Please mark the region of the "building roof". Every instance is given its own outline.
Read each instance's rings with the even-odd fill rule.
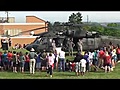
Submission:
[[[0,23],[0,25],[44,25],[44,23]]]
[[[34,17],[44,22],[48,22],[44,20],[35,16],[25,16],[28,17]]]

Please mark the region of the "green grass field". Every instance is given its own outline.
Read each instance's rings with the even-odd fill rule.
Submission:
[[[113,72],[108,73],[104,73],[104,71],[102,70],[95,72],[90,72],[85,74],[85,76],[75,76],[75,73],[73,72],[60,72],[54,71],[53,73],[53,77],[51,78],[46,76],[46,72],[37,72],[33,75],[30,75],[29,72],[22,73],[18,72],[19,73],[7,72],[0,72],[0,79],[120,79],[120,64],[118,64],[114,70]]]
[[[51,78],[46,76],[46,72],[37,72],[33,75],[30,75],[29,72],[27,72],[23,73],[23,74],[19,72],[18,73],[8,72],[4,72],[6,71],[2,72],[0,70],[0,79],[120,79],[120,64],[117,64],[117,65],[113,72],[108,73],[104,73],[104,71],[102,70],[100,70],[96,72],[92,72],[86,73],[84,77],[82,76],[75,76],[75,73],[73,72],[60,72],[54,71],[53,73],[53,77]],[[73,60],[74,57],[66,56],[66,59]],[[26,50],[22,50],[24,53]],[[22,51],[20,50],[19,50],[16,51]]]

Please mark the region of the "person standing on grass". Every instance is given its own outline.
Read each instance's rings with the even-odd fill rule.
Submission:
[[[38,54],[37,58],[36,59],[36,70],[39,71],[40,71],[41,67],[41,63],[42,57],[41,56],[41,52],[36,53]]]
[[[98,54],[98,68],[103,68],[103,58],[105,54],[105,50],[104,52],[103,48],[101,48]],[[107,50],[107,49],[106,48],[106,50]]]
[[[120,46],[118,44],[116,50],[117,58],[117,62],[120,62]]]
[[[24,69],[25,57],[21,51],[20,51],[19,55],[20,65],[20,72],[24,73]]]
[[[20,71],[20,63],[19,56],[19,52],[16,52],[17,57],[17,61],[16,65],[17,67],[17,71]]]
[[[3,63],[2,54],[3,54],[1,50],[0,52],[0,65],[1,71],[3,71],[3,67],[4,67]]]
[[[70,55],[73,56],[73,49],[75,45],[73,42],[73,39],[69,39],[71,40],[67,40],[69,41],[65,43],[68,43],[66,45],[68,49],[69,53],[69,57]]]
[[[49,53],[48,60],[48,66],[47,75],[47,77],[49,73],[50,77],[54,76],[53,75],[53,68],[54,62],[54,58],[53,58],[51,53]]]
[[[13,51],[12,59],[13,65],[13,72],[17,73],[17,56],[16,51]]]
[[[45,71],[47,67],[47,54],[45,48],[41,54],[42,60],[41,61],[41,65],[42,71]]]
[[[71,71],[70,65],[70,61],[67,59],[65,63],[65,71]]]
[[[114,66],[113,67],[115,68],[117,60],[116,48],[117,47],[114,47],[113,52],[114,53],[113,55],[112,53],[113,57],[112,59],[114,60]]]
[[[35,58],[37,57],[37,53],[35,52],[34,48],[31,48],[30,53],[29,51],[30,64],[30,74],[34,74],[35,72],[35,66],[36,62]]]
[[[86,71],[89,72],[90,67],[89,63],[90,63],[88,52],[89,51],[85,51],[85,53],[83,57],[86,61]]]
[[[117,57],[116,50],[115,49],[111,49],[111,53],[112,63],[112,68],[115,68],[115,64]]]
[[[54,51],[52,50],[49,52],[51,53],[54,60],[55,60],[55,58]],[[53,63],[53,68],[51,69],[54,69],[54,65]]]
[[[97,63],[98,61],[98,53],[96,49],[95,49],[93,53],[93,60],[92,64],[94,68],[94,71],[98,71]]]
[[[59,55],[57,50],[55,50],[54,55],[55,56],[54,63],[54,69],[58,70],[58,57]]]
[[[90,72],[92,70],[93,60],[94,52],[91,48],[88,53],[89,57],[89,62],[90,70],[89,68]]]
[[[80,72],[80,60],[83,59],[83,55],[82,55],[79,53],[77,53],[76,56],[73,61],[75,64],[75,72],[76,76],[78,76]]]
[[[25,71],[28,71],[29,69],[29,61],[30,63],[29,53],[27,51],[25,54]]]
[[[3,63],[5,72],[8,68],[8,60],[7,55],[7,51],[4,51],[4,53],[2,55]]]
[[[81,72],[80,70],[82,76],[84,76],[86,71],[86,65],[87,61],[85,59],[81,59],[80,62],[80,68]]]
[[[11,65],[12,53],[12,51],[8,51],[7,55],[8,61],[8,69],[11,70],[11,68],[12,70]]]
[[[105,52],[104,61],[105,73],[108,72],[110,72],[111,68],[110,70],[111,64],[111,59],[110,52],[107,51]]]
[[[59,62],[60,60],[59,64],[60,62],[59,67],[59,71],[61,71],[61,69],[64,73],[65,69],[65,50],[64,52],[63,47],[59,53]]]

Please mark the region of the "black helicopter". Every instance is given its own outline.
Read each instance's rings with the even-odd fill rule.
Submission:
[[[100,35],[100,33],[96,32],[90,32],[82,29],[81,27],[87,24],[74,24],[68,23],[70,24],[66,23],[68,24],[63,24],[59,26],[77,27],[80,27],[80,29],[78,30],[63,29],[58,31],[56,30],[48,30],[48,32],[46,32],[38,34],[34,34],[33,36],[38,36],[33,42],[27,45],[26,44],[25,50],[26,48],[29,52],[31,48],[34,48],[36,52],[40,52],[44,50],[49,51],[51,51],[52,47],[52,44],[51,44],[54,39],[56,43],[56,47],[66,48],[65,49],[67,52],[66,43],[68,40],[69,39],[73,39],[73,41],[75,45],[74,50],[77,50],[77,43],[79,39],[82,39],[83,43],[83,50],[96,49],[102,47],[104,45],[110,44],[108,43],[111,42],[117,45],[119,42],[120,44],[120,40],[116,38],[112,37],[104,36]],[[39,30],[37,29],[49,28],[47,27],[41,27],[43,28],[38,28],[26,31],[24,32]],[[24,33],[23,31],[22,33]]]
[[[56,47],[60,47],[65,49],[66,52],[67,50],[66,43],[68,40],[69,39],[73,39],[73,43],[74,42],[76,46],[74,48],[75,51],[77,49],[77,45],[76,44],[78,40],[79,39],[83,39],[84,48],[83,46],[83,48],[84,50],[88,48],[92,49],[97,48],[98,48],[98,45],[96,43],[98,42],[94,41],[97,39],[95,38],[99,38],[99,34],[96,32],[89,32],[85,30],[64,30],[64,29],[59,31],[51,30],[52,31],[48,30],[48,32],[46,32],[34,35],[35,36],[40,36],[38,37],[37,37],[35,41],[30,44],[26,45],[25,49],[26,48],[27,50],[31,50],[29,49],[34,48],[36,52],[43,51],[45,49],[46,51],[50,51],[52,48],[52,42],[50,41],[55,40],[56,46]],[[68,24],[63,24],[60,26],[82,26],[82,24],[80,24],[76,25],[78,24],[75,25],[70,23]],[[36,28],[35,30],[37,30]]]

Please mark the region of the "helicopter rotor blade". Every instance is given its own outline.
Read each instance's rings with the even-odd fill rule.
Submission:
[[[19,36],[21,34],[29,32],[34,31],[41,29],[47,28],[49,27],[41,27],[42,28],[29,29],[31,30],[24,31],[19,33],[15,35],[9,36],[12,37]]]

